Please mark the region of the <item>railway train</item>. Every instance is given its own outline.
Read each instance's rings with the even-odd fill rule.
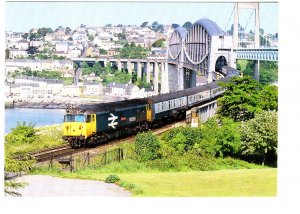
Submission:
[[[226,77],[208,84],[179,91],[159,95],[145,98],[119,101],[115,102],[84,105],[74,108],[68,108],[64,117],[63,130],[63,140],[67,141],[73,148],[83,147],[103,143],[115,138],[126,135],[140,132],[184,117],[187,110],[193,107],[210,101],[221,95],[226,90],[217,84],[220,82],[228,82],[232,77],[238,75],[238,71],[234,72],[231,69],[229,73],[225,71]]]

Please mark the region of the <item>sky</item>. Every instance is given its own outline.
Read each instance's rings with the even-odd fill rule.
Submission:
[[[4,30],[18,32],[29,32],[31,28],[49,27],[55,30],[58,26],[69,27],[73,30],[81,24],[85,24],[91,27],[103,26],[108,23],[113,25],[122,24],[140,25],[147,20],[150,23],[157,21],[163,24],[169,24],[176,23],[182,25],[188,20],[193,23],[202,18],[208,18],[217,23],[223,30],[227,31],[233,22],[233,13],[234,3],[230,2],[221,3],[213,2],[148,2],[83,2],[27,2],[6,2],[5,7],[5,20],[6,26]],[[278,3],[260,3],[260,18],[261,26],[267,33],[274,33],[278,32]],[[254,29],[254,22],[255,14],[251,14],[253,10],[246,9],[240,12],[240,23],[243,26],[248,26],[246,30]]]

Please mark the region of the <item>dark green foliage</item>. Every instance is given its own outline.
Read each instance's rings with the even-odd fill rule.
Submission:
[[[143,22],[141,25],[141,27],[146,27],[147,26],[149,22],[145,21],[147,22]]]
[[[136,136],[135,143],[135,151],[138,156],[138,159],[141,161],[153,160],[159,157],[159,153],[160,143],[156,136],[151,132],[148,132],[144,133],[140,133]]]
[[[35,129],[33,124],[26,125],[25,121],[21,124],[19,122],[15,129],[14,127],[11,132],[5,136],[5,157],[4,172],[11,172],[16,173],[29,171],[29,170],[35,162],[34,160],[31,160],[27,150],[27,145],[32,143],[37,138]],[[23,183],[19,183],[12,181],[5,181],[5,193],[15,196],[19,196],[19,193],[13,191],[18,188],[25,186]]]
[[[141,78],[137,78],[137,81],[135,81],[135,85],[136,85],[140,88],[151,88],[151,84],[147,82],[146,81],[145,77],[143,80]]]
[[[34,124],[31,123],[27,125],[26,124],[25,122],[21,123],[18,122],[17,126],[14,128],[13,128],[11,133],[5,136],[5,142],[8,144],[28,144],[34,141],[37,137],[36,134],[35,136],[36,131],[34,128]]]
[[[107,51],[105,49],[101,48],[99,50],[100,55],[101,54],[107,54]]]
[[[260,93],[260,105],[261,109],[266,111],[273,110],[278,111],[278,87],[274,85],[268,85],[267,87],[266,85]]]
[[[116,175],[109,175],[105,180],[106,183],[114,183],[120,180],[120,178]]]
[[[5,52],[5,59],[9,59],[10,52],[9,49],[6,49]]]
[[[253,118],[255,113],[261,110],[259,104],[260,92],[263,86],[252,78],[248,76],[242,78],[240,77],[236,77],[232,78],[230,82],[226,83],[221,83],[219,84],[227,88],[226,89],[224,96],[219,99],[220,108],[218,112],[221,116],[233,118],[235,122],[236,121],[244,121]]]
[[[260,77],[259,82],[264,85],[267,85],[274,82],[278,80],[278,63],[276,62],[265,61],[261,61],[260,64]]]
[[[170,156],[170,157],[162,159],[157,159],[150,161],[145,162],[146,166],[153,170],[166,171],[188,171],[192,170],[209,171],[213,170],[232,169],[258,168],[259,167],[244,161],[233,159],[228,157],[224,158],[217,158],[209,156],[200,156],[194,151],[192,150],[180,155],[179,154]]]
[[[152,47],[164,47],[164,45],[165,39],[163,38],[161,39],[159,39],[155,41],[152,45]]]
[[[264,85],[267,85],[274,82],[278,80],[278,64],[277,62],[265,61],[260,61],[260,66],[259,70],[260,74],[259,78],[259,82]],[[253,60],[248,60],[247,62],[246,60],[246,65],[244,69],[241,68],[241,65],[238,60],[237,69],[240,70],[244,73],[242,74],[245,76],[249,76],[253,77],[254,75],[254,70],[255,64]]]
[[[164,30],[164,26],[161,24],[160,24],[156,21],[152,23],[150,28],[154,31],[157,32],[162,32]]]
[[[218,113],[222,116],[231,118],[235,121],[246,121],[253,118],[255,113],[257,113],[263,110],[278,110],[278,92],[277,86],[267,85],[269,86],[264,86],[256,81],[252,78],[248,76],[242,78],[238,77],[234,77],[229,83],[221,83],[220,85],[224,86],[227,89],[222,98],[218,99],[220,106]]]
[[[240,150],[241,145],[240,134],[238,130],[238,126],[239,124],[234,122],[232,119],[226,118],[222,118],[221,123],[221,125],[218,129],[217,136],[216,134],[216,139],[215,152],[216,150],[218,156],[222,157],[229,156],[235,157],[238,153]]]
[[[278,132],[277,133],[278,125],[278,116],[277,112],[271,112],[263,111],[260,113],[256,114],[255,118],[252,119],[244,123],[242,123],[240,128],[242,145],[242,153],[245,155],[260,155],[262,158],[262,164],[264,164],[265,160],[267,154],[269,154],[277,156],[277,152]]]
[[[136,46],[135,43],[132,42],[130,45],[127,42],[120,50],[119,57],[122,58],[138,59],[142,59],[146,57],[148,55],[149,51],[149,50],[142,47],[140,45]]]
[[[201,155],[206,155],[215,156],[216,154],[215,145],[216,147],[217,141],[217,135],[219,127],[219,125],[216,119],[215,118],[211,118],[202,126],[201,127],[201,141],[196,142],[194,146],[194,149]]]

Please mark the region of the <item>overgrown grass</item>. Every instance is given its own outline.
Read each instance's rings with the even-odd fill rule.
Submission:
[[[5,149],[13,153],[28,152],[33,152],[38,150],[55,146],[64,144],[65,143],[62,139],[63,132],[61,123],[60,125],[55,125],[39,127],[35,128],[36,133],[34,138],[32,142],[26,142],[28,143],[23,142],[6,144]]]

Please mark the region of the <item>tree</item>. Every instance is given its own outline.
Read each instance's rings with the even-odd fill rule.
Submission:
[[[22,36],[22,38],[27,39],[29,34],[28,33],[24,33]]]
[[[218,127],[218,130],[216,135],[216,139],[215,150],[217,155],[221,157],[230,156],[236,156],[240,150],[241,145],[240,134],[238,130],[238,123],[235,123],[232,119],[228,118],[222,118],[221,121],[221,126]]]
[[[65,34],[71,34],[71,30],[72,31],[70,27],[66,27],[65,30]]]
[[[170,26],[174,29],[175,29],[181,25],[174,23]]]
[[[112,24],[106,24],[105,27],[112,27]]]
[[[83,60],[82,66],[83,70],[82,68],[83,72],[82,73],[83,75],[87,75],[91,73],[92,73],[92,72],[88,64],[84,61]]]
[[[88,34],[88,40],[93,41],[94,40],[94,36],[90,34]]]
[[[101,48],[99,50],[100,55],[101,54],[107,54],[107,51],[105,49]]]
[[[135,151],[138,156],[138,159],[141,161],[153,160],[159,158],[160,155],[159,154],[160,143],[156,136],[151,132],[148,132],[144,133],[139,133],[136,137],[134,145],[135,145]]]
[[[267,111],[274,111],[272,110],[278,111],[278,87],[274,85],[269,85],[262,88],[264,89],[260,92],[260,97],[259,102],[261,109]]]
[[[164,47],[164,45],[165,39],[163,38],[161,39],[159,39],[155,41],[152,45],[152,47]]]
[[[141,25],[141,27],[146,27],[147,26],[149,22],[143,22]]]
[[[260,64],[260,75],[259,80],[261,84],[266,85],[267,85],[274,82],[278,80],[278,64],[277,62],[263,61]]]
[[[260,91],[262,89],[262,85],[249,76],[242,77],[244,78],[238,77],[233,77],[230,82],[224,83],[220,83],[221,86],[226,87],[226,90],[223,97],[221,97],[218,101],[220,105],[220,108],[218,112],[221,116],[228,117],[232,118],[235,121],[245,121],[253,118],[255,113],[261,110],[259,105]]]
[[[242,150],[242,154],[247,155],[258,155],[262,157],[262,165],[264,165],[266,158],[267,154],[277,155],[277,145],[278,139],[277,135],[278,121],[278,116],[277,112],[271,112],[263,111],[257,114],[256,114],[254,118],[246,122],[241,124],[240,130],[241,132]]]
[[[192,27],[192,23],[188,21],[189,22],[185,22],[183,26],[183,29],[184,27],[187,31],[188,30]]]
[[[102,68],[99,62],[96,62],[93,67],[92,69],[92,73],[93,71],[98,77],[102,72]]]
[[[9,59],[10,53],[9,49],[6,49],[5,52],[5,59]]]
[[[16,190],[19,188],[23,187],[27,184],[8,180],[6,173],[11,172],[9,173],[14,173],[27,172],[32,166],[35,162],[35,160],[32,160],[28,154],[28,146],[37,139],[36,132],[32,124],[27,125],[24,121],[24,123],[19,123],[16,127],[11,130],[13,131],[5,136],[5,162],[4,167],[5,175],[4,190],[5,194],[8,194],[14,196],[22,196]]]

